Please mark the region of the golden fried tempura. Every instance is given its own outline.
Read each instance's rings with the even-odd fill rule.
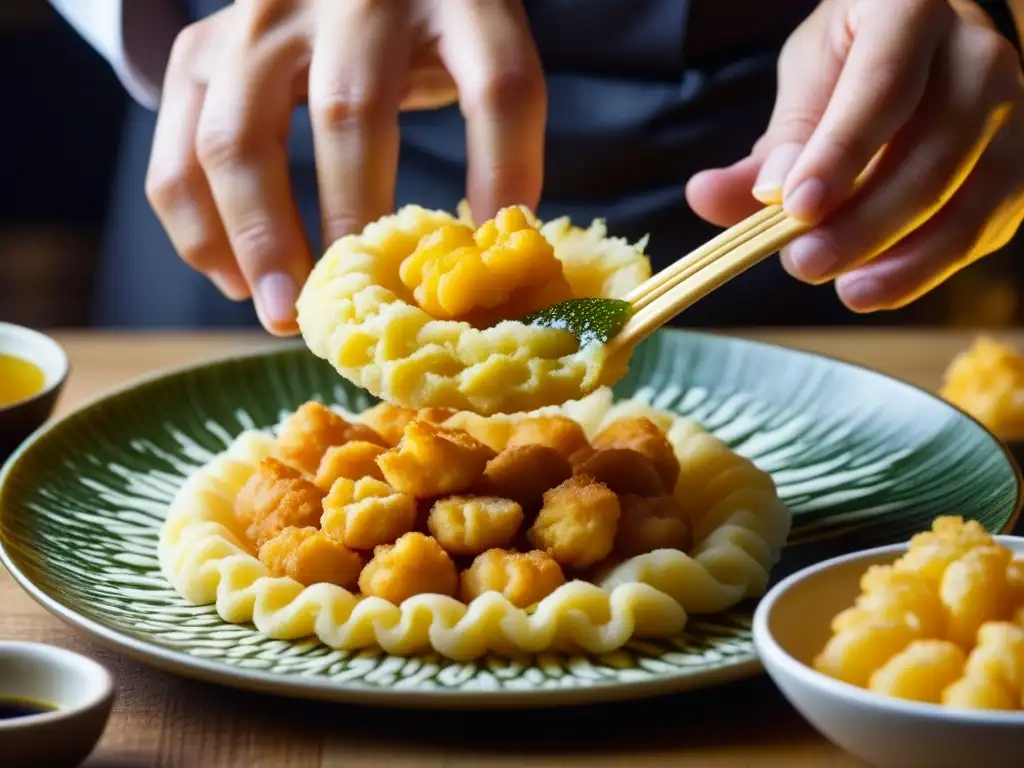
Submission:
[[[275,577],[287,576],[306,586],[321,583],[328,583],[347,588],[355,584],[363,567],[363,563],[358,555],[330,536],[314,527],[309,526],[300,528],[290,527],[284,528],[259,548],[259,559]]]
[[[370,478],[365,478],[355,481],[345,478],[338,478],[323,502],[323,513],[320,521],[322,529],[351,549],[368,550],[383,544],[389,544],[413,529],[416,523],[417,504],[412,496],[398,492],[386,483]]]
[[[572,476],[572,466],[564,456],[551,447],[540,445],[522,445],[507,448],[486,464],[483,476],[476,487],[478,493],[515,500],[526,510],[535,510],[541,503],[544,492],[560,484]]]
[[[619,521],[614,550],[619,557],[627,558],[647,553],[658,549],[673,549],[685,552],[691,547],[692,535],[688,517],[674,496],[669,494],[651,498],[628,495],[620,497],[621,515]]]
[[[606,485],[617,494],[650,497],[660,496],[670,492],[672,488],[667,488],[657,470],[647,457],[631,449],[625,448],[606,448],[601,450],[585,449],[573,455],[572,462],[575,474],[593,477]]]
[[[376,462],[376,457],[388,449],[383,446],[360,440],[356,440],[337,446],[331,446],[325,453],[313,482],[325,492],[329,491],[337,479],[344,478],[355,480],[367,477],[383,481],[383,476]]]
[[[548,552],[561,566],[584,569],[606,558],[612,551],[620,515],[619,499],[606,485],[589,476],[577,475],[545,493],[540,513],[528,533],[529,541],[537,548]]]
[[[487,591],[501,592],[514,606],[526,608],[539,602],[557,589],[565,580],[563,573],[557,562],[544,552],[534,551],[524,554],[498,549],[491,549],[476,557],[470,567],[461,574],[460,597],[466,604]]]
[[[961,517],[942,517],[935,520],[931,530],[914,535],[911,539],[907,552],[896,561],[895,569],[917,573],[929,583],[937,587],[948,565],[974,547],[992,545],[995,539],[976,521],[965,522]]]
[[[1002,710],[1006,711],[1013,710],[1020,708],[1020,699],[1004,687],[985,678],[971,677],[964,676],[943,690],[942,703],[946,707],[965,709]]]
[[[978,632],[977,645],[971,653],[966,664],[965,674],[969,677],[987,678],[997,685],[1001,685],[1011,691],[1019,692],[1024,696],[1024,628],[1005,622],[990,622],[983,625]]]
[[[946,638],[966,648],[974,647],[979,629],[986,622],[1009,618],[1013,608],[1009,601],[1006,580],[1007,567],[1012,557],[1011,551],[997,544],[972,549],[947,567],[940,583],[939,594],[947,613]]]
[[[592,442],[593,448],[626,448],[634,450],[647,458],[657,471],[667,491],[671,492],[674,488],[679,475],[680,465],[673,448],[660,428],[652,421],[646,417],[636,416],[615,421],[597,434]]]
[[[464,432],[442,428],[417,418],[409,423],[398,446],[378,457],[377,462],[387,482],[397,490],[419,498],[426,498],[464,492],[480,479],[488,461],[495,456],[493,451]]]
[[[405,599],[418,594],[437,594],[453,596],[457,593],[459,579],[455,564],[436,540],[417,532],[410,532],[398,539],[394,545],[383,545],[375,549],[373,559],[363,569],[358,581],[360,592],[365,596],[375,596],[399,606]]]
[[[457,413],[454,409],[443,407],[435,407],[422,408],[416,412],[415,418],[424,421],[437,425],[443,424]]]
[[[540,416],[525,418],[514,423],[505,447],[513,447],[523,445],[543,445],[557,450],[563,457],[568,458],[582,449],[588,448],[589,444],[582,427],[576,422],[566,417],[558,416]]]
[[[450,429],[458,429],[466,432],[480,442],[486,445],[497,453],[505,448],[512,430],[512,422],[506,419],[482,416],[468,411],[462,411],[456,413],[445,420],[442,425]]]
[[[943,691],[962,676],[966,659],[963,650],[956,644],[941,640],[915,640],[890,659],[870,676],[867,687],[873,692],[907,700],[939,704],[941,700]]]
[[[451,496],[436,501],[429,514],[427,523],[429,531],[447,552],[454,555],[477,555],[489,549],[506,545],[513,539],[523,520],[523,510],[519,504],[509,499],[483,496]]]
[[[256,470],[237,495],[235,503],[235,514],[247,528],[247,536],[258,548],[284,528],[316,526],[322,513],[323,492],[312,483],[305,479],[299,471],[272,457],[263,458]]]
[[[1024,608],[1024,558],[1019,558],[1012,561],[1008,567],[1006,577],[1010,601],[1015,605]]]
[[[316,474],[325,453],[329,447],[344,444],[354,439],[384,445],[384,439],[369,427],[363,424],[352,424],[322,404],[314,401],[309,401],[301,406],[282,423],[278,436],[280,456],[287,462],[311,476]]]
[[[397,445],[403,435],[406,425],[417,415],[414,410],[393,405],[386,402],[381,402],[361,414],[360,418],[362,422],[380,435],[390,448]]]

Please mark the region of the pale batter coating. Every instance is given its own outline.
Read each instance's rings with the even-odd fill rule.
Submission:
[[[376,458],[388,449],[384,446],[360,440],[354,440],[341,445],[328,447],[321,461],[313,483],[322,490],[327,493],[339,478],[357,480],[367,477],[383,481],[384,478],[376,462]]]
[[[365,478],[355,481],[345,478],[339,478],[332,487],[331,491],[323,501],[323,513],[319,522],[323,530],[353,550],[371,550],[379,545],[391,543],[415,527],[417,510],[416,501],[412,496],[399,492],[386,483],[372,478]]]
[[[651,420],[643,416],[633,416],[613,422],[603,429],[593,438],[592,445],[595,449],[616,448],[631,449],[646,457],[657,471],[666,491],[670,492],[674,488],[680,472],[680,464],[664,432]]]
[[[519,503],[506,498],[482,496],[450,496],[438,500],[434,503],[428,516],[427,525],[429,532],[449,554],[463,556],[474,556],[492,548],[505,546],[511,542],[523,521],[523,510]]]
[[[540,602],[565,582],[565,577],[557,562],[546,553],[537,550],[525,553],[512,552],[501,549],[491,549],[476,557],[470,567],[461,573],[460,596],[464,602],[469,603],[486,592],[499,592],[517,608],[527,608]]]
[[[388,447],[393,447],[398,444],[408,423],[417,416],[415,410],[398,406],[382,401],[360,414],[360,421],[379,434],[384,440]]]
[[[323,492],[312,483],[305,479],[299,471],[272,457],[267,457],[261,460],[256,470],[237,495],[235,502],[235,513],[246,530],[246,535],[258,547],[285,528],[315,526],[320,518]]]
[[[384,445],[384,439],[365,424],[351,423],[322,404],[314,401],[309,401],[301,406],[281,424],[278,435],[278,449],[281,459],[311,476],[315,475],[323,457],[329,447],[341,445],[353,440],[359,440]]]
[[[528,533],[529,540],[536,548],[548,552],[561,566],[577,569],[584,569],[605,559],[612,551],[620,515],[619,499],[608,487],[594,478],[583,475],[577,475],[545,493],[541,510]]]
[[[512,447],[524,445],[540,445],[552,448],[560,453],[563,457],[568,458],[579,451],[589,447],[589,443],[582,427],[575,421],[563,416],[538,416],[524,418],[513,425],[505,447]]]
[[[464,432],[443,428],[416,418],[407,425],[402,439],[397,447],[379,456],[376,461],[388,483],[394,488],[417,498],[426,498],[464,492],[474,485],[482,475],[488,461],[495,456],[493,451]]]
[[[300,528],[292,527],[284,528],[259,548],[259,559],[274,576],[291,578],[305,586],[317,584],[332,584],[346,588],[354,586],[363,567],[363,562],[357,553],[347,548],[340,542],[313,526]]]
[[[381,598],[395,605],[399,605],[412,596],[422,594],[432,594],[452,596],[457,592],[459,579],[455,564],[450,557],[434,538],[415,532],[411,532],[402,536],[392,545],[383,545],[375,548],[373,558],[364,568],[358,579],[359,590],[363,595]]]

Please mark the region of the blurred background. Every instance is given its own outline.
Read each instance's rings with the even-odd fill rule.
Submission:
[[[0,194],[0,320],[39,327],[80,327],[89,325],[95,263],[102,241],[110,188],[128,98],[106,63],[56,15],[45,0],[4,0],[0,5],[0,117],[0,147],[3,154]],[[997,327],[1020,325],[1024,319],[1020,298],[1024,289],[1024,236],[1019,235],[1009,247],[966,270],[929,297],[900,312],[866,316],[830,312],[815,324],[829,323]],[[773,324],[786,323],[786,317],[773,318]]]

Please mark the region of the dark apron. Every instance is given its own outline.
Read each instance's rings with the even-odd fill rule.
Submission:
[[[526,4],[548,78],[549,108],[545,188],[538,214],[544,219],[565,215],[580,223],[605,217],[612,233],[634,239],[650,234],[649,252],[657,270],[698,245],[717,231],[690,212],[684,197],[684,184],[697,170],[729,164],[745,156],[765,127],[775,95],[775,63],[784,39],[815,6],[818,0],[600,0],[536,0]],[[105,326],[186,327],[251,326],[257,324],[250,304],[232,304],[178,260],[143,197],[143,183],[154,124],[154,115],[133,105],[126,128],[96,306],[96,321]],[[804,286],[784,274],[776,259],[770,259],[687,311],[678,321],[689,326],[734,326],[783,323],[830,323],[848,316],[830,289]],[[402,115],[402,146],[396,205],[411,203],[451,210],[464,195],[465,161],[464,124],[457,107]],[[315,252],[321,251],[310,124],[306,109],[296,110],[290,143],[294,188]],[[227,4],[219,0],[190,0],[192,18],[200,18]]]

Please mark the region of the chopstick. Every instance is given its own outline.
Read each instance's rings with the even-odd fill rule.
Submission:
[[[625,297],[633,307],[633,313],[621,330],[607,343],[609,358],[629,351],[652,333],[703,297],[774,253],[808,228],[806,224],[789,217],[778,204],[765,208],[719,235],[650,278]]]

